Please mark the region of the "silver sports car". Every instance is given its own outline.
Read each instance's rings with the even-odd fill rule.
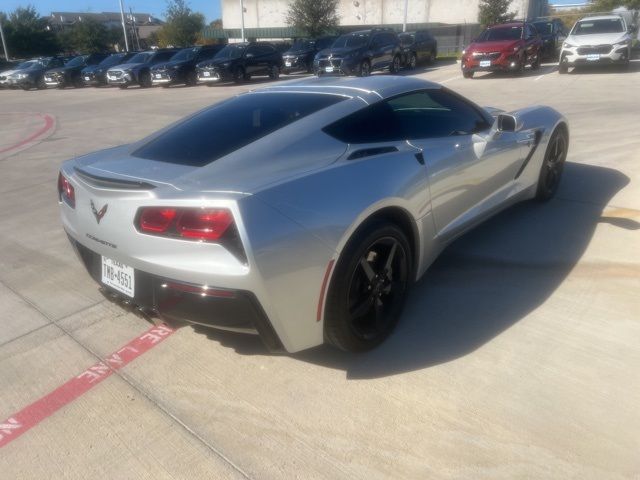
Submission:
[[[480,107],[440,85],[408,77],[376,76],[363,78],[321,78],[283,83],[242,94],[200,111],[139,142],[72,159],[63,165],[58,181],[62,223],[83,264],[107,294],[150,315],[230,330],[258,334],[269,349],[294,352],[327,342],[347,351],[362,351],[375,347],[389,335],[400,317],[410,285],[424,273],[442,249],[454,239],[507,206],[526,199],[548,200],[556,193],[569,145],[568,121],[551,108],[539,106],[508,112]]]

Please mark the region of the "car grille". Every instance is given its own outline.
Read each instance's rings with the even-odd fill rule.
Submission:
[[[329,66],[333,66],[335,68],[340,68],[342,64],[342,59],[340,58],[330,58],[332,59],[326,58],[328,59],[320,59],[319,62],[319,67],[324,68]]]
[[[599,45],[597,46],[587,46],[579,47],[577,51],[579,55],[600,54],[609,54],[612,49],[612,45]]]
[[[4,81],[8,78],[6,76],[0,76],[0,81]]]
[[[499,58],[501,54],[501,52],[473,52],[473,58],[476,60],[494,60]]]
[[[123,72],[121,71],[110,71],[109,73],[108,71],[108,76],[112,78],[120,78],[123,76]]]

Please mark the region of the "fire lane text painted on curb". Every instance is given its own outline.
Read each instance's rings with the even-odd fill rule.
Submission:
[[[149,350],[176,331],[165,325],[159,325],[150,329],[101,361],[97,363],[51,392],[0,423],[0,449],[63,407],[76,399],[121,368]]]

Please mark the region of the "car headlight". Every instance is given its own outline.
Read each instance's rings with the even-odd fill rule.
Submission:
[[[614,47],[617,47],[626,46],[630,44],[630,39],[626,39],[626,40],[621,41],[614,44]]]
[[[520,46],[515,46],[517,47],[513,47],[513,52],[518,52],[522,49],[521,48]]]
[[[21,80],[29,77],[29,74],[24,73],[20,73],[16,75],[16,79]]]
[[[563,44],[563,48],[575,48],[575,45],[571,44],[567,42],[564,42]]]

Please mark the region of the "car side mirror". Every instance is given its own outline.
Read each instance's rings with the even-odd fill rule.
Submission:
[[[497,118],[497,127],[498,131],[505,132],[515,132],[517,129],[517,121],[515,117],[511,115],[505,114],[499,114]]]

